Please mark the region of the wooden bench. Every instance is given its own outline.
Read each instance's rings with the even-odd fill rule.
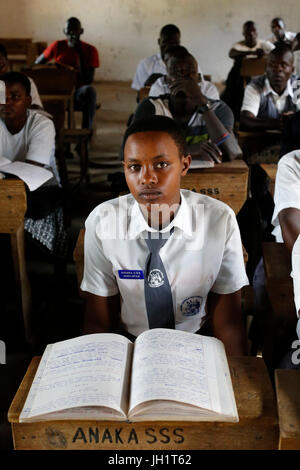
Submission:
[[[279,450],[300,450],[300,370],[287,370],[279,369],[275,371],[275,378],[277,402],[278,407],[280,436],[279,439]]]
[[[255,357],[229,357],[228,360],[239,417],[239,422],[235,423],[217,422],[168,422],[164,421],[156,422],[126,422],[86,420],[50,421],[34,423],[19,423],[19,417],[37,368],[40,358],[34,357],[8,412],[8,418],[12,428],[15,449],[22,450],[40,450],[45,449],[62,450],[81,449],[90,450],[94,449],[101,450],[184,450],[241,449],[249,450],[278,449],[279,432],[276,402],[274,394],[263,360]],[[116,432],[122,428],[122,442],[115,438]],[[136,438],[128,438],[133,432]],[[169,439],[163,438],[164,434],[168,435]]]
[[[31,38],[0,38],[0,43],[4,45],[7,51],[8,61],[13,71],[15,65],[19,71],[20,68],[25,66],[29,67],[33,64],[36,57],[36,47],[33,42]]]
[[[240,70],[240,76],[244,78],[244,86],[246,86],[247,82],[247,78],[265,74],[265,71],[267,59],[267,58],[264,56],[260,58],[243,58]]]
[[[181,183],[181,188],[191,190],[217,199],[229,205],[234,211],[237,214],[247,199],[248,191],[248,175],[249,169],[243,160],[235,160],[231,162],[225,162],[212,168],[206,168],[195,170],[189,170],[186,176],[183,177]]]
[[[29,339],[29,316],[31,305],[31,290],[29,280],[27,275],[26,266],[24,246],[24,218],[27,208],[27,204],[25,186],[22,180],[4,179],[0,181],[0,233],[10,235],[10,239],[12,255],[17,291],[17,298],[20,303],[22,312],[26,337]]]

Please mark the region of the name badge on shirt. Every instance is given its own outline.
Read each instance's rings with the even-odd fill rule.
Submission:
[[[131,279],[135,280],[140,279],[144,279],[144,274],[143,270],[118,270],[119,278],[122,279]]]

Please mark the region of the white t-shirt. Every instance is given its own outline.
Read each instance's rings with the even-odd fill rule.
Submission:
[[[258,113],[260,105],[260,100],[261,94],[257,88],[253,86],[250,82],[245,89],[242,107],[240,111],[248,111],[252,113],[256,117]],[[268,78],[266,78],[262,92],[265,95],[271,94],[272,98],[277,109],[279,113],[282,113],[285,107],[286,99],[289,96],[294,97],[294,92],[289,78],[286,88],[283,93],[279,95],[274,91],[269,82]]]
[[[32,105],[37,105],[43,108],[43,104],[42,103],[36,86],[32,78],[28,77],[28,78],[30,82],[31,87],[31,91]]]
[[[151,56],[145,58],[140,61],[137,67],[136,71],[131,87],[136,90],[139,90],[144,87],[144,83],[151,75],[155,73],[159,73],[165,76],[167,72],[165,63],[162,59],[160,52],[159,52]],[[198,73],[202,73],[198,63]]]
[[[234,49],[241,52],[252,51],[254,52],[258,50],[258,49],[262,49],[266,55],[275,47],[271,42],[259,39],[258,39],[256,44],[253,48],[249,47],[245,44],[245,40],[242,40],[232,45],[232,49]],[[247,54],[247,58],[257,58],[256,54],[251,55],[250,53],[248,56]]]
[[[25,124],[21,131],[14,135],[9,132],[3,120],[0,118],[0,155],[7,158],[12,161],[23,161],[30,160],[41,163],[51,168],[58,182],[59,180],[55,158],[55,130],[53,121],[33,110],[27,110],[28,116]]]
[[[291,276],[293,279],[294,295],[294,299],[298,320],[296,329],[299,340],[300,340],[300,320],[299,316],[300,302],[300,234],[294,244],[292,251],[292,271]]]
[[[153,84],[150,89],[149,93],[149,97],[154,97],[170,93],[170,88],[166,82],[165,77],[159,77]],[[210,99],[216,100],[220,100],[219,92],[214,84],[209,81],[202,80],[199,84],[203,95]]]
[[[284,40],[292,42],[294,39],[296,35],[296,33],[294,32],[286,31],[285,34]],[[272,43],[276,43],[278,41],[275,35],[273,34],[267,38],[266,41],[268,41]]]
[[[174,226],[174,233],[159,252],[167,273],[172,292],[176,329],[193,332],[199,329],[205,314],[206,297],[210,291],[221,294],[227,294],[235,292],[249,283],[245,271],[240,234],[235,215],[231,208],[218,200],[186,190],[181,190],[181,205],[173,221],[162,232],[169,231]],[[113,296],[120,292],[122,301],[121,312],[121,319],[124,329],[137,336],[149,328],[144,295],[144,279],[131,278],[127,279],[120,278],[119,270],[144,272],[146,260],[149,253],[145,240],[146,231],[154,231],[146,222],[135,199],[131,194],[101,204],[94,209],[86,220],[84,271],[81,289],[99,296]]]
[[[278,215],[283,209],[290,208],[295,208],[300,210],[300,150],[296,150],[287,154],[280,159],[277,168],[274,196],[274,200],[275,206],[272,218],[272,223],[275,228],[272,233],[276,238],[276,242],[283,242],[281,230],[279,222]]]

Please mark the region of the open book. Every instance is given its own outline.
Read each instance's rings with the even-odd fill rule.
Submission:
[[[19,419],[19,422],[78,419],[147,421],[151,420],[202,421],[239,421],[224,344],[217,339],[177,330],[161,329],[152,329],[141,334],[136,340],[134,344],[121,335],[104,333],[88,335],[48,345],[43,355]]]
[[[17,161],[12,162],[8,159],[4,157],[0,157],[0,172],[8,173],[17,176],[25,182],[28,186],[31,192],[33,191],[50,179],[53,176],[50,170],[25,162]]]
[[[193,156],[192,159],[190,167],[190,169],[210,168],[213,167],[214,167],[214,163],[213,159],[209,156],[202,157],[201,159],[196,156]]]

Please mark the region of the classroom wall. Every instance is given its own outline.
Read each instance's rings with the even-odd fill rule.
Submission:
[[[241,38],[241,30],[243,22],[251,19],[257,22],[260,37],[264,38],[270,34],[269,25],[271,19],[276,16],[283,16],[289,30],[300,31],[300,5],[298,0],[227,0],[62,0],[3,0],[0,4],[1,37],[31,37],[37,41],[45,40],[49,43],[56,39],[63,38],[62,30],[65,20],[71,16],[78,16],[86,30],[82,39],[96,46],[100,52],[101,68],[97,71],[96,79],[105,80],[131,80],[140,59],[157,51],[157,40],[161,26],[168,23],[176,23],[182,31],[182,42],[195,56],[199,62],[204,73],[211,74],[214,81],[220,81],[225,79],[232,63],[228,56],[228,52],[232,44]]]

